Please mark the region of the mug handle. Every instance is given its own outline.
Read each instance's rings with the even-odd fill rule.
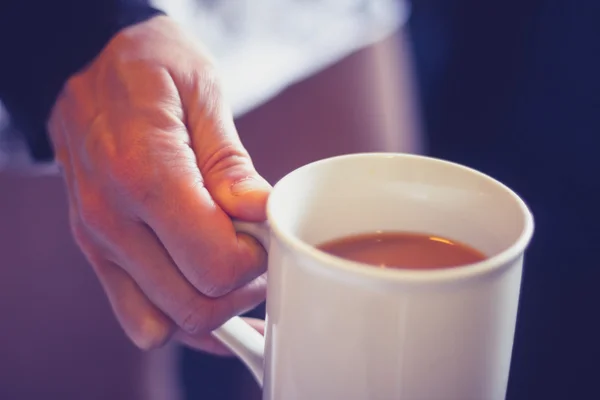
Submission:
[[[252,374],[261,388],[263,387],[264,367],[264,360],[265,340],[263,336],[248,324],[241,317],[234,317],[212,332],[215,337],[238,357],[246,366]],[[270,231],[267,223],[257,223],[238,221],[234,220],[233,224],[237,232],[247,234],[253,237],[260,242],[263,247],[268,251],[270,239]]]

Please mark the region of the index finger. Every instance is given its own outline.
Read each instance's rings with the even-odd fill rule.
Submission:
[[[214,201],[204,185],[192,151],[188,146],[178,152],[177,163],[155,160],[153,179],[149,180],[135,204],[136,213],[155,233],[187,280],[203,294],[213,297],[221,296],[251,281],[266,271],[264,250],[260,244],[248,236],[236,233],[230,218]]]

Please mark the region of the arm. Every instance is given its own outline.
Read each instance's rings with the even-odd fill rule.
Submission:
[[[40,161],[52,160],[53,155],[45,128],[51,108],[66,80],[96,57],[112,37],[123,28],[146,20],[161,13],[148,5],[148,0],[9,0],[0,5],[0,95],[15,124],[24,135],[33,157]]]

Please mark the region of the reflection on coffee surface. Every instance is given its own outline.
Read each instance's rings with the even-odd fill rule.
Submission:
[[[457,267],[485,260],[486,256],[481,252],[463,243],[443,237],[409,232],[376,232],[342,237],[316,246],[321,250],[335,256],[352,261],[363,263],[382,268],[415,269],[436,269]]]

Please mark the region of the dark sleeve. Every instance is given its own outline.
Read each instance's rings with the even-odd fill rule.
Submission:
[[[11,117],[12,122],[24,136],[33,158],[39,161],[49,161],[54,156],[46,131],[46,122],[57,95],[68,78],[91,61],[117,32],[123,28],[146,20],[162,13],[150,6],[147,0],[1,0],[0,5],[0,98]]]

